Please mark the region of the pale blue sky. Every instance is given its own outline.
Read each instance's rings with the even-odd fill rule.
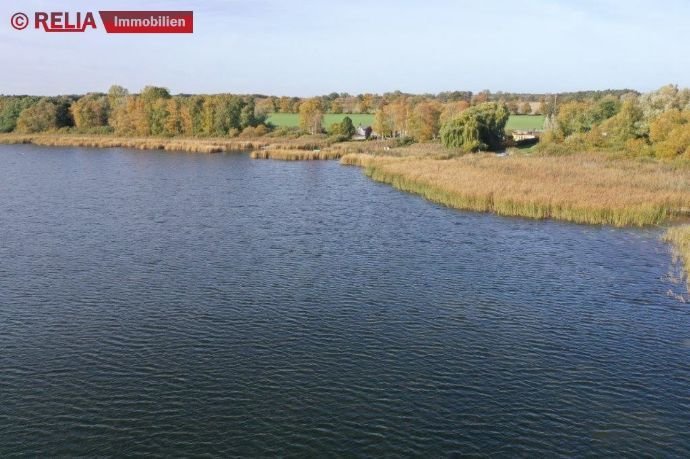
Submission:
[[[112,84],[120,84],[135,92],[148,83],[165,86],[173,92],[200,93],[226,92],[308,96],[333,92],[381,92],[397,90],[419,93],[449,90],[543,92],[626,87],[646,91],[670,82],[690,87],[690,0],[590,0],[576,1],[554,0],[430,0],[414,1],[398,0],[300,1],[278,0],[139,0],[26,0],[18,1],[0,0],[0,52],[3,64],[0,74],[0,93],[59,94],[106,90]],[[102,28],[81,34],[51,34],[33,30],[14,31],[9,24],[12,13],[48,10],[91,11],[108,10],[194,10],[196,32],[192,35],[108,35]]]

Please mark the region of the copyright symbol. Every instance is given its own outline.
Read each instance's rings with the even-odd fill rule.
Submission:
[[[29,23],[29,19],[27,15],[23,13],[15,13],[11,18],[11,26],[17,30],[22,30],[27,27]]]

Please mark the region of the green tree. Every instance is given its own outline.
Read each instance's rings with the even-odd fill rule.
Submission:
[[[504,103],[488,102],[477,105],[466,110],[456,117],[444,124],[441,130],[441,140],[443,145],[448,148],[460,148],[467,151],[475,151],[479,149],[494,148],[499,148],[503,140],[505,125],[509,117],[509,112]]]
[[[625,142],[632,139],[641,138],[647,135],[646,126],[642,123],[643,119],[643,112],[636,99],[630,99],[623,102],[618,113],[614,116],[608,119],[601,125],[600,129],[606,136],[609,143],[615,146],[620,146]]]
[[[143,105],[148,127],[148,135],[162,135],[165,131],[166,120],[168,115],[167,106],[167,100],[172,97],[166,88],[153,86],[145,86],[138,97]]]
[[[339,134],[350,140],[355,133],[356,129],[352,120],[349,116],[345,116],[342,120],[339,125]]]
[[[254,98],[250,98],[246,105],[241,109],[240,120],[240,124],[242,129],[249,127],[253,127],[260,123],[257,122],[255,111],[256,109]]]
[[[159,99],[169,99],[171,96],[168,89],[163,87],[149,86],[145,86],[142,90],[140,96],[146,103],[150,103]]]
[[[559,107],[558,113],[555,119],[556,123],[556,129],[561,137],[564,138],[574,134],[588,132],[592,127],[594,123],[592,113],[592,104],[589,102],[570,101],[563,104]]]
[[[127,96],[129,96],[129,91],[123,87],[118,85],[113,85],[109,88],[107,97],[109,104],[111,108],[113,108],[120,104],[124,103]]]
[[[606,96],[597,102],[591,110],[591,116],[593,124],[599,124],[605,120],[610,118],[616,115],[620,109],[621,105],[620,100],[613,96]]]
[[[12,96],[3,98],[0,107],[0,132],[10,132],[15,130],[19,116],[23,110],[38,102],[39,98],[28,96],[22,97]]]

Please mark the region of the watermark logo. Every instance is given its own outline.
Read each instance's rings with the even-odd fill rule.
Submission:
[[[68,12],[35,12],[34,26],[37,30],[41,26],[45,32],[83,32],[88,28],[97,28],[93,14],[89,12],[82,14],[80,11],[73,15]]]
[[[29,19],[27,15],[23,13],[15,13],[11,18],[11,26],[17,30],[22,30],[26,28],[29,24]]]
[[[106,33],[193,33],[193,11],[98,11],[99,15]],[[42,11],[33,13],[33,23],[27,14],[19,12],[12,15],[10,19],[11,26],[17,30],[24,30],[32,23],[34,29],[41,29],[46,32],[84,32],[88,29],[98,29],[97,22],[92,12],[48,12]]]

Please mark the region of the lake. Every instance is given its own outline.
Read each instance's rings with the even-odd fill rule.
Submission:
[[[674,278],[671,254],[657,230],[620,229],[508,218],[450,210],[367,179],[360,170],[329,162],[256,161],[243,154],[211,155],[113,149],[46,148],[26,145],[0,147],[0,456],[117,455],[193,456],[449,456],[456,455],[538,456],[629,455],[690,457],[690,306],[673,295],[688,293]]]

